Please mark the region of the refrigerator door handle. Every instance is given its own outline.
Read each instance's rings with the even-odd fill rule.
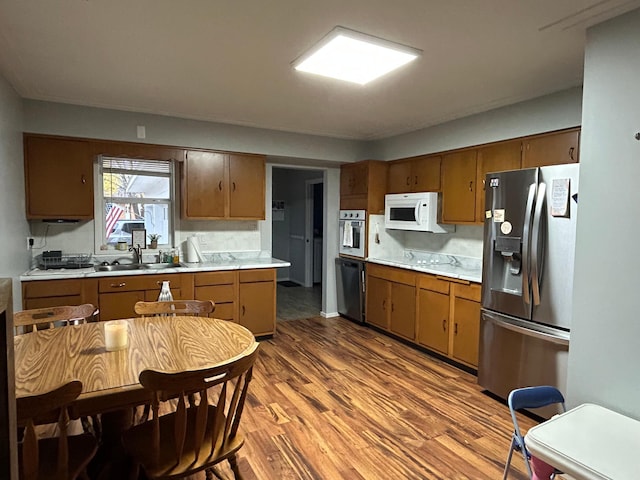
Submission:
[[[502,320],[487,312],[482,312],[482,317],[486,320],[491,322],[502,328],[527,336],[551,342],[558,345],[569,346],[569,339],[564,336],[556,335],[535,330],[524,327]]]
[[[530,233],[532,216],[534,208],[534,202],[536,194],[536,184],[530,184],[529,191],[525,211],[525,215],[523,233],[522,273],[522,284],[523,300],[526,305],[531,304],[530,293],[530,257],[530,241],[531,237]]]
[[[538,259],[540,254],[541,246],[540,234],[541,224],[541,220],[545,201],[546,189],[546,183],[540,183],[538,189],[536,201],[535,210],[533,221],[532,237],[531,260],[533,303],[536,306],[540,304],[540,276]]]

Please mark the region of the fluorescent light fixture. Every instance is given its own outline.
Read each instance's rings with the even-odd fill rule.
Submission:
[[[297,70],[352,82],[363,85],[392,71],[416,59],[423,52],[419,50],[341,27],[336,27],[308,52],[297,59],[291,64]]]

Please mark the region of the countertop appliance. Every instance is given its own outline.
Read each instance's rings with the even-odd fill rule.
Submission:
[[[385,228],[390,229],[421,231],[436,233],[448,233],[454,231],[455,226],[449,225],[442,225],[438,224],[438,192],[420,192],[417,193],[389,194],[385,195]]]
[[[478,384],[500,397],[506,398],[512,389],[535,385],[552,385],[566,392],[566,374],[571,324],[579,167],[578,163],[486,174],[486,183],[483,268],[478,378]],[[548,417],[558,412],[549,409],[535,413]]]
[[[365,261],[346,258],[336,258],[336,277],[338,311],[341,315],[362,324],[365,320]]]
[[[340,239],[339,252],[340,255],[348,255],[352,257],[365,258],[366,251],[365,247],[366,243],[366,210],[340,210],[339,215],[339,235]]]

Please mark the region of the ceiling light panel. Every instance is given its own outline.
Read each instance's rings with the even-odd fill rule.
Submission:
[[[293,66],[297,70],[356,83],[363,85],[392,71],[416,59],[423,52],[419,50],[341,27],[336,27],[308,52],[293,62]]]

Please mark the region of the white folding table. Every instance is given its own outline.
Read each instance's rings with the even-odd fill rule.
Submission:
[[[577,480],[627,480],[640,479],[640,421],[625,416],[595,404],[583,404],[530,429],[525,436],[525,443],[531,454],[573,477]]]

